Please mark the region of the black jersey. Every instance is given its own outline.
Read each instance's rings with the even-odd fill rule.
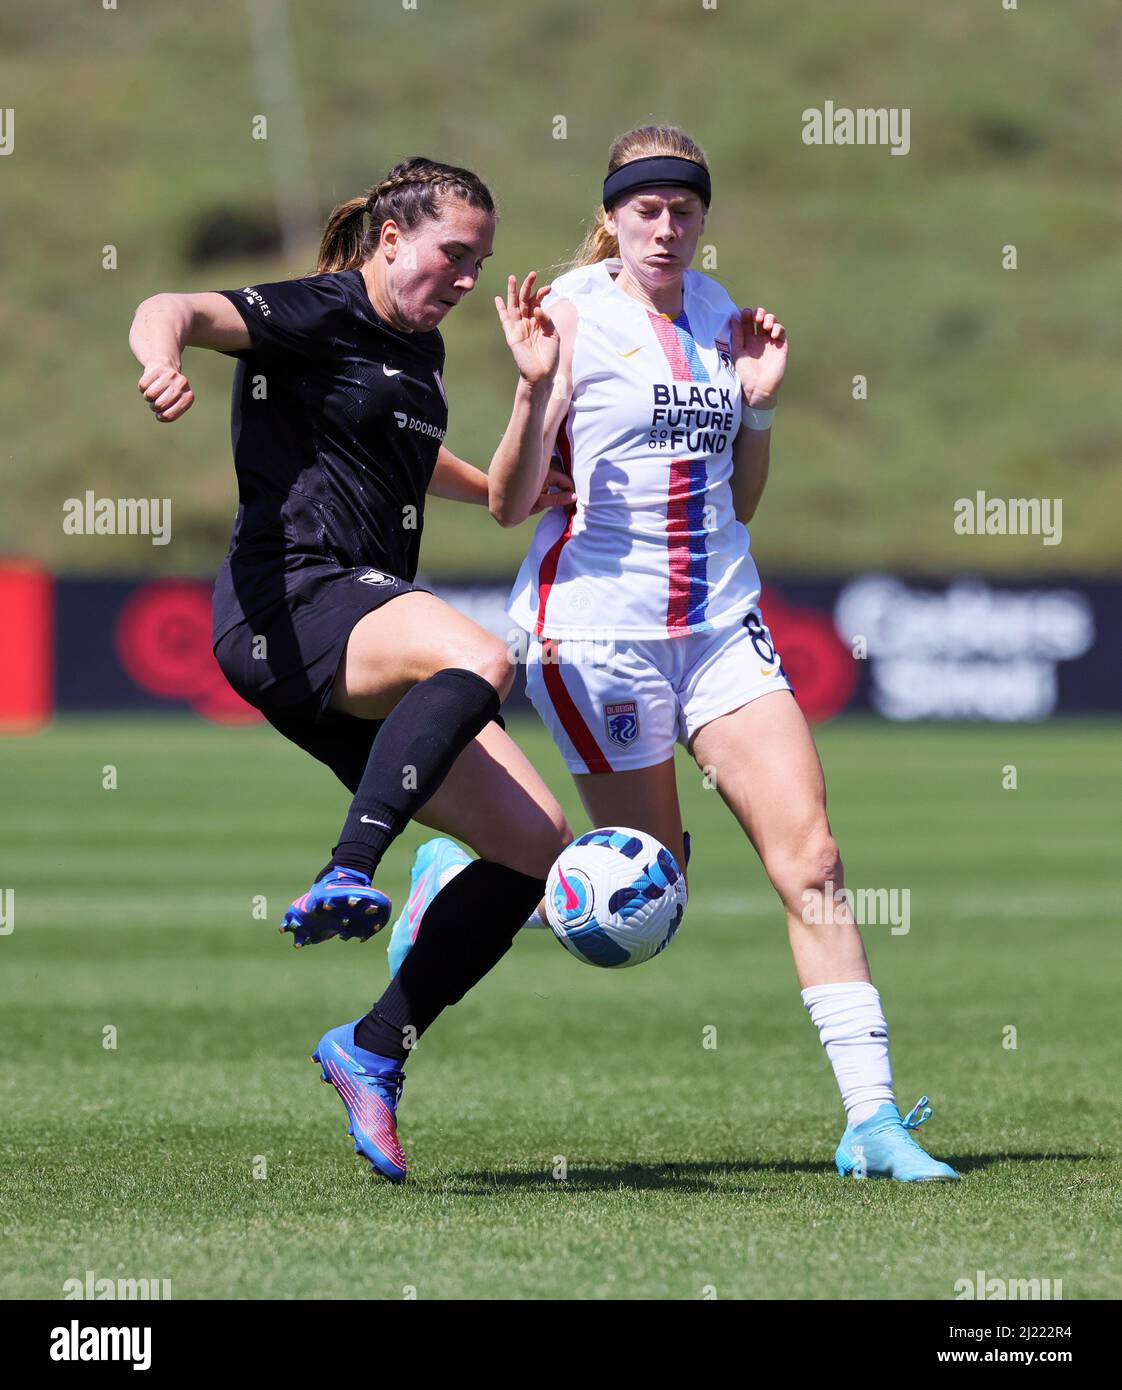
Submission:
[[[328,567],[369,566],[410,581],[416,574],[426,492],[448,424],[443,382],[444,347],[440,332],[402,333],[385,322],[372,307],[361,272],[351,270],[220,293],[236,305],[250,333],[252,348],[228,354],[238,358],[232,393],[232,440],[239,491],[239,505],[228,555],[215,587],[214,637],[279,600],[293,600]]]

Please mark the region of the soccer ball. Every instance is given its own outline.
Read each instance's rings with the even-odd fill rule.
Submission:
[[[663,951],[674,937],[684,914],[687,896],[685,879],[673,855],[655,838],[640,831],[617,827],[596,829],[579,837],[562,852],[548,874],[545,898],[546,916],[554,935],[569,952],[586,963],[607,968],[619,968],[643,963]]]

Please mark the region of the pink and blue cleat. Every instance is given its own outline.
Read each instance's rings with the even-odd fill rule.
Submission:
[[[414,944],[424,912],[442,887],[471,862],[471,856],[449,838],[437,838],[424,843],[417,852],[411,872],[410,891],[406,906],[393,928],[387,950],[391,979],[395,975]]]
[[[280,931],[293,933],[295,947],[318,943],[333,938],[367,940],[386,925],[392,910],[391,899],[371,886],[370,879],[358,869],[332,868],[286,910]]]
[[[331,1030],[322,1037],[311,1059],[321,1067],[321,1079],[335,1088],[347,1111],[350,1123],[348,1133],[355,1141],[354,1151],[367,1159],[375,1171],[394,1183],[404,1182],[407,1174],[407,1163],[396,1133],[396,1110],[405,1080],[401,1062],[360,1048],[353,1043],[357,1020]]]

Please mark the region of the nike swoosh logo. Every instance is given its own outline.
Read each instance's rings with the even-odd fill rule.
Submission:
[[[375,819],[370,818],[363,814],[360,818],[360,822],[374,825],[380,828],[390,829],[391,827],[385,823]]]
[[[627,352],[619,352],[619,355],[623,358],[629,358],[642,350],[642,344],[640,346]]]
[[[777,668],[773,667],[761,667],[760,670],[761,675],[769,676],[777,673]]]
[[[392,369],[383,364],[382,369],[384,374],[388,377],[393,377],[401,373],[402,369]]]
[[[578,896],[566,880],[562,871],[558,868],[558,876],[565,895],[565,906],[567,910],[572,911],[576,909],[579,905],[579,900]]]

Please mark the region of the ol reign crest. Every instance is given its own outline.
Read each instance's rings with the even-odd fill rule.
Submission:
[[[631,700],[605,704],[604,710],[607,734],[610,740],[621,747],[629,745],[639,734],[639,720],[637,702]]]
[[[731,373],[735,373],[735,368],[731,352],[731,344],[721,339],[715,339],[715,347],[717,348],[721,364]]]

